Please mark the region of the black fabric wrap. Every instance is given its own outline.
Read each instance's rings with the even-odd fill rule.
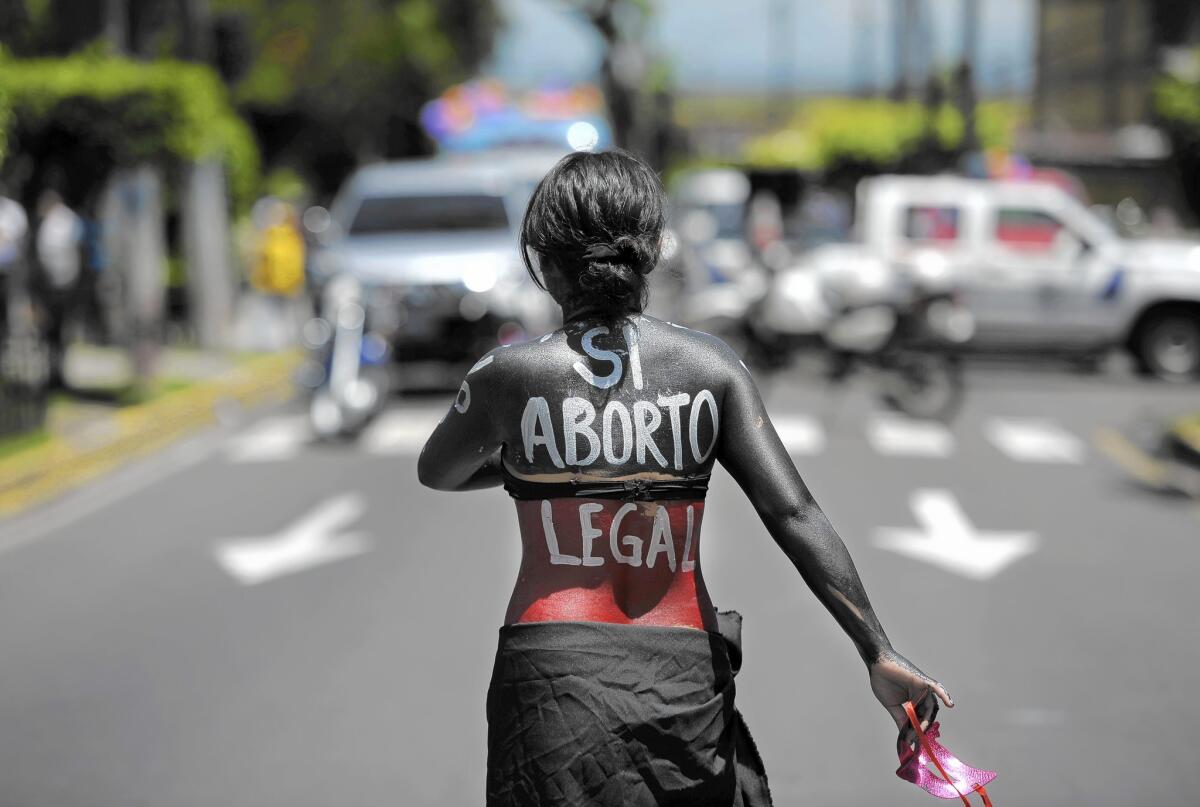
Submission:
[[[668,806],[770,807],[771,800],[761,759],[734,702],[734,676],[741,664],[740,615],[725,611],[718,616],[719,634],[692,629],[583,622],[526,623],[503,627],[487,700],[488,736],[487,807],[575,807],[661,807]]]
[[[674,479],[634,479],[603,481],[599,480],[572,480],[561,482],[542,482],[523,479],[502,468],[503,486],[511,497],[517,500],[533,500],[563,498],[609,499],[627,501],[687,501],[704,499],[708,490],[709,475]]]

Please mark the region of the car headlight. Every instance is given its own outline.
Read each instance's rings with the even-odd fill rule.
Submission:
[[[467,268],[462,279],[463,284],[470,292],[481,293],[489,291],[497,284],[498,272],[494,266],[480,263]]]

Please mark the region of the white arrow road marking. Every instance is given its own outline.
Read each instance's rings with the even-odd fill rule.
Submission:
[[[1038,539],[1034,532],[978,531],[970,522],[951,493],[945,490],[919,490],[912,495],[911,506],[921,529],[882,528],[877,531],[874,541],[875,545],[942,568],[975,580],[989,579],[1020,558],[1035,551]]]
[[[286,415],[265,418],[231,440],[226,454],[230,462],[240,463],[282,461],[296,457],[311,438],[307,418],[302,415]]]
[[[989,441],[1001,451],[1014,460],[1026,462],[1079,464],[1083,462],[1086,454],[1083,442],[1070,433],[1050,421],[1034,419],[993,418],[986,423],[984,430]]]
[[[780,438],[790,454],[795,455],[814,455],[820,453],[825,447],[825,437],[823,429],[815,418],[805,415],[784,415],[773,421]]]
[[[942,424],[935,422],[910,420],[894,416],[875,416],[868,425],[867,437],[873,448],[881,454],[895,456],[948,457],[954,450],[954,439],[952,433]]]
[[[241,584],[249,586],[364,553],[369,547],[367,536],[360,532],[338,533],[341,529],[359,519],[366,509],[365,498],[359,494],[347,493],[328,500],[275,536],[238,538],[223,541],[214,549],[217,562]]]
[[[360,441],[365,452],[376,455],[417,455],[447,410],[435,410],[393,409],[383,413],[361,434]]]

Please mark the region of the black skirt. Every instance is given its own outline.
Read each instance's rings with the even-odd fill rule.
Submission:
[[[487,807],[558,807],[562,805],[642,807],[719,805],[723,807],[764,807],[772,804],[761,759],[734,703],[734,676],[741,664],[740,616],[730,611],[719,616],[720,633],[683,628],[633,626],[584,622],[527,623],[503,627],[487,700],[488,738]]]

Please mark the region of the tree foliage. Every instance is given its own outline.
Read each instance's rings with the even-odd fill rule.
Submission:
[[[931,110],[923,103],[831,98],[812,101],[802,106],[791,123],[778,131],[752,140],[746,148],[747,162],[754,167],[822,170],[840,161],[889,166],[909,157],[925,143],[947,152],[961,147],[965,128],[961,113],[951,104],[943,103]],[[1019,107],[1007,102],[985,102],[978,106],[976,120],[979,140],[983,148],[1007,147],[1022,113]]]
[[[113,168],[148,160],[159,161],[222,160],[227,167],[234,197],[243,203],[250,200],[258,187],[259,155],[252,133],[232,108],[225,88],[213,71],[206,66],[172,61],[140,62],[92,50],[64,58],[48,59],[16,59],[0,54],[0,127],[10,155],[20,152],[41,164],[59,162],[82,195],[96,188]],[[80,173],[92,178],[82,183]]]
[[[345,150],[349,159],[377,156],[406,156],[427,146],[417,123],[420,106],[448,86],[470,76],[489,53],[497,16],[492,0],[256,0],[213,0],[213,11],[240,18],[251,44],[250,65],[233,89],[235,101],[252,115],[270,158],[312,163],[315,152],[331,148]]]
[[[1172,147],[1172,158],[1181,180],[1182,191],[1194,217],[1200,221],[1200,81],[1188,81],[1178,77],[1163,76],[1156,81],[1153,94],[1153,104],[1156,117],[1168,134]]]
[[[1155,111],[1158,117],[1168,124],[1194,130],[1196,136],[1200,139],[1200,82],[1191,82],[1175,77],[1162,77],[1155,83],[1153,96]]]

